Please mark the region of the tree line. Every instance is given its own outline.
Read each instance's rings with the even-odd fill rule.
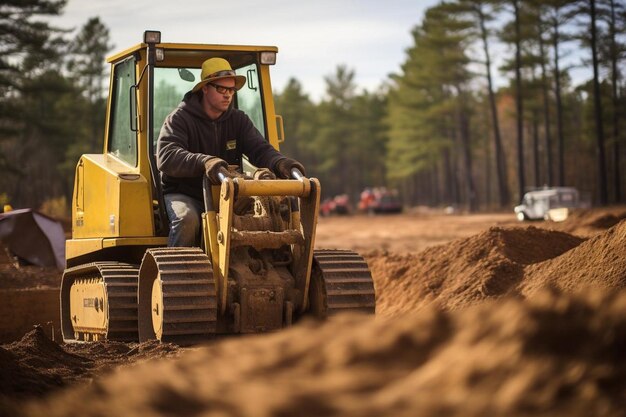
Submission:
[[[452,206],[471,211],[511,207],[530,188],[545,186],[576,186],[599,205],[624,202],[625,142],[623,130],[624,89],[623,67],[626,14],[624,0],[450,0],[429,8],[411,33],[412,41],[401,67],[374,92],[358,91],[354,70],[343,64],[324,78],[326,90],[322,100],[312,101],[299,81],[293,77],[275,96],[277,111],[284,118],[286,138],[281,150],[304,163],[309,175],[321,178],[324,197],[347,193],[354,200],[365,187],[384,186],[398,188],[406,205]],[[4,0],[0,6],[0,182],[0,204],[10,203],[17,207],[46,207],[53,215],[65,211],[71,198],[75,166],[80,154],[101,152],[106,102],[102,88],[109,72],[104,58],[112,50],[108,28],[95,16],[76,31],[54,27],[45,19],[62,13],[67,0]],[[585,79],[575,79],[582,72]]]
[[[77,32],[52,26],[49,19],[62,13],[67,0],[3,0],[0,6],[0,170],[0,204],[10,204],[16,207],[34,207],[60,216],[69,214],[68,203],[71,198],[75,166],[81,154],[100,152],[103,136],[106,100],[102,86],[109,73],[104,58],[111,49],[108,28],[97,18],[90,18]]]
[[[517,203],[527,190],[548,186],[575,186],[594,204],[603,205],[624,202],[625,140],[623,131],[624,81],[622,70],[625,51],[626,10],[623,0],[452,0],[442,2],[426,10],[423,19],[411,32],[413,41],[399,72],[392,75],[380,93],[356,92],[354,72],[346,66],[339,66],[333,75],[326,77],[326,94],[320,103],[312,103],[296,79],[292,79],[278,97],[277,108],[284,115],[287,140],[284,148],[309,166],[320,179],[327,195],[347,193],[354,198],[366,186],[391,186],[399,188],[406,205],[451,206],[470,211],[505,208]],[[576,83],[575,74],[585,74]]]

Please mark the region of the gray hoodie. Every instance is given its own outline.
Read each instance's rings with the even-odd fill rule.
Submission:
[[[223,113],[217,120],[211,120],[202,107],[200,94],[188,92],[175,110],[166,117],[157,142],[157,165],[162,174],[161,179],[164,194],[173,193],[182,193],[202,201],[202,178],[205,172],[204,162],[212,156],[218,157],[233,165],[241,165],[244,153],[255,166],[274,169],[277,161],[284,157],[270,145],[255,127],[250,119],[244,112],[232,108]]]

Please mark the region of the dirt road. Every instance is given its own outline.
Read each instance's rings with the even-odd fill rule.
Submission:
[[[316,237],[316,247],[332,249],[334,248],[349,249],[365,253],[375,250],[387,251],[400,254],[420,251],[430,246],[446,243],[456,239],[471,236],[494,226],[521,226],[512,213],[499,213],[467,215],[447,215],[437,212],[430,213],[409,213],[398,215],[384,215],[370,216],[366,215],[322,217],[319,222]]]

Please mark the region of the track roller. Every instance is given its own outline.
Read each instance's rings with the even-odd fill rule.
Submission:
[[[129,342],[138,340],[137,318],[137,292],[138,270],[137,265],[115,262],[95,262],[68,269],[64,273],[61,285],[61,325],[63,340],[68,343],[85,341],[106,340],[124,341]]]
[[[140,342],[154,339],[184,345],[194,344],[208,339],[215,334],[217,319],[217,297],[211,262],[205,253],[198,248],[171,247],[148,249],[145,254],[140,268],[138,293],[139,311],[139,338]]]
[[[322,318],[343,312],[352,311],[375,314],[375,293],[373,281],[366,262],[358,253],[346,250],[315,250],[309,294],[309,314]]]

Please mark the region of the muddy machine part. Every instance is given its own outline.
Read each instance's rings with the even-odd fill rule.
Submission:
[[[96,262],[89,264],[83,265],[65,270],[61,285],[61,325],[64,342],[78,342],[103,340],[136,341],[138,337],[137,318],[137,291],[138,267],[134,265],[117,262]]]
[[[205,207],[203,231],[209,249],[206,254],[196,248],[165,248],[148,250],[140,268],[139,281],[139,341],[155,339],[183,344],[191,344],[221,333],[256,333],[274,331],[289,326],[306,314],[322,318],[344,311],[374,312],[375,302],[373,282],[366,263],[358,254],[348,251],[313,251],[314,236],[319,206],[319,183],[314,179],[305,178],[298,172],[294,172],[295,180],[282,180],[239,177],[235,179],[223,178],[218,199],[213,199],[210,185],[205,180]]]

